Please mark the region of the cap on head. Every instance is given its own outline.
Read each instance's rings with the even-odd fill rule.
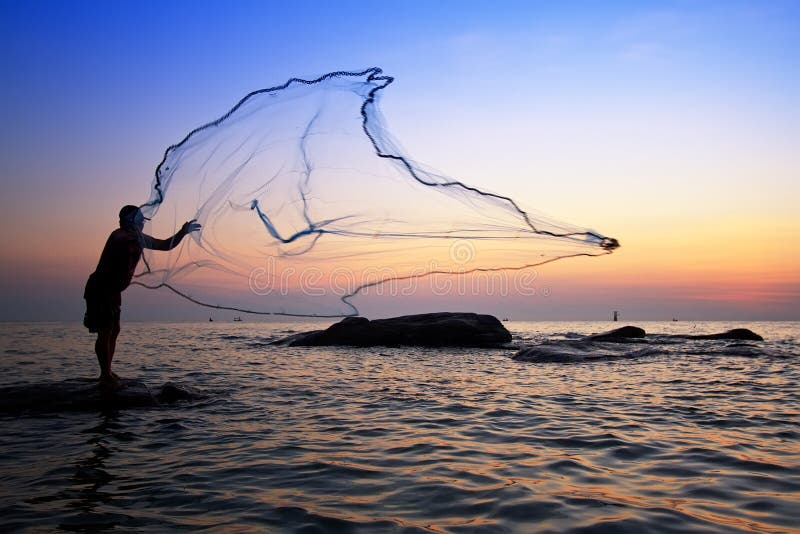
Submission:
[[[138,206],[131,205],[127,205],[122,207],[119,213],[119,218],[122,222],[122,220],[132,220],[135,215],[139,210]]]
[[[139,223],[143,222],[144,218],[139,207],[132,205],[126,205],[120,210],[119,215],[120,226],[123,227],[135,226]]]

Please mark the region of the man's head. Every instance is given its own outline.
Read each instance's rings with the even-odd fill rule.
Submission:
[[[135,229],[140,231],[143,230],[145,218],[141,211],[137,206],[131,205],[126,205],[119,211],[119,223],[121,228],[130,229]]]

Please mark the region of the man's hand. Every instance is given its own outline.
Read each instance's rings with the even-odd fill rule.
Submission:
[[[192,232],[200,230],[203,227],[194,219],[184,223],[179,231],[174,235],[166,239],[160,239],[141,233],[140,237],[143,248],[164,251],[168,251],[173,249],[178,246],[185,236]]]
[[[192,232],[200,230],[202,228],[201,224],[197,223],[195,218],[191,220],[186,222],[182,226],[181,230],[184,234],[188,234]]]

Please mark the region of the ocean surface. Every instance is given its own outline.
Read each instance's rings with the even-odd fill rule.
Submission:
[[[155,391],[168,380],[195,389],[194,398],[163,406],[112,411],[0,412],[0,530],[160,532],[178,530],[309,532],[800,532],[800,323],[633,323],[652,333],[710,333],[744,326],[766,337],[764,342],[660,340],[637,346],[606,347],[594,358],[537,363],[513,361],[514,350],[382,348],[289,348],[268,345],[271,340],[320,324],[218,322],[208,323],[124,323],[114,367],[121,376],[143,380]],[[16,384],[47,392],[48,383],[97,375],[92,336],[77,323],[0,323],[0,386]],[[612,328],[611,322],[506,322],[518,345],[567,340]]]

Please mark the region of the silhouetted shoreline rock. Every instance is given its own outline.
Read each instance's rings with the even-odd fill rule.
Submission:
[[[371,320],[361,317],[348,317],[326,329],[296,334],[272,343],[289,346],[355,346],[359,347],[382,346],[464,347],[500,347],[511,341],[511,334],[495,316],[481,314],[458,312],[441,312]]]
[[[56,382],[47,382],[15,385],[0,387],[0,413],[77,411],[98,411],[157,406],[196,397],[196,393],[192,389],[169,382],[163,385],[155,395],[147,385],[139,380],[121,378],[118,387],[111,387],[99,383],[96,379],[77,378]]]
[[[618,337],[609,343],[607,339],[603,343],[598,343],[588,338],[575,340],[560,340],[548,341],[535,345],[522,348],[511,358],[518,361],[553,362],[569,362],[599,360],[608,360],[622,358],[636,358],[663,354],[666,352],[657,346],[653,347],[646,344],[631,344],[622,346]]]
[[[644,329],[633,326],[625,326],[607,332],[591,335],[578,339],[547,340],[541,343],[521,348],[511,359],[519,361],[554,362],[559,361],[579,361],[638,357],[656,355],[666,353],[659,346],[663,347],[663,343],[674,343],[674,340],[716,340],[763,341],[763,337],[746,328],[739,328],[715,334],[657,334],[648,336]],[[615,346],[610,344],[641,344],[628,347]]]
[[[640,339],[645,338],[646,334],[645,330],[639,327],[631,326],[625,326],[613,330],[598,334],[588,336],[587,339],[595,341],[603,341],[610,342],[627,341],[631,339]]]
[[[670,337],[701,340],[739,340],[764,341],[763,337],[746,328],[737,328],[720,333],[703,335],[673,335]]]

